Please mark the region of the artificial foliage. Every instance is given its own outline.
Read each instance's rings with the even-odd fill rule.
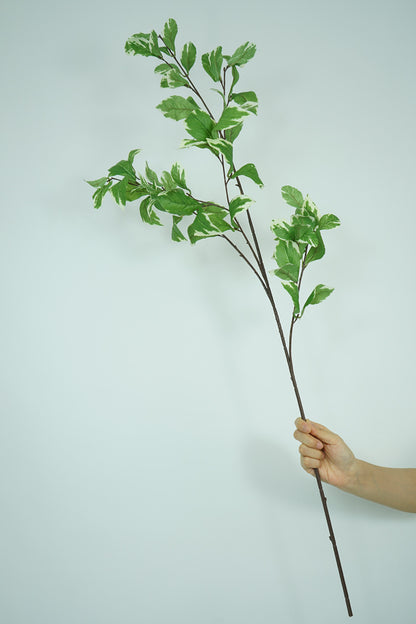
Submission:
[[[325,247],[322,232],[340,226],[340,220],[333,214],[320,214],[314,202],[293,186],[282,186],[282,198],[294,210],[289,219],[272,221],[271,228],[276,244],[273,256],[275,268],[266,270],[250,211],[253,201],[244,191],[245,177],[261,188],[263,184],[255,164],[238,162],[237,140],[248,116],[257,115],[258,99],[254,91],[242,91],[239,86],[241,69],[255,56],[256,44],[245,42],[229,55],[220,46],[200,56],[202,67],[213,83],[212,90],[220,100],[222,111],[216,117],[210,109],[208,95],[200,91],[194,82],[193,73],[197,60],[197,48],[191,41],[177,48],[178,23],[171,18],[166,23],[161,34],[155,32],[133,34],[125,43],[125,51],[131,55],[148,57],[157,62],[154,70],[163,89],[179,89],[181,94],[169,95],[157,107],[166,118],[183,123],[186,135],[180,147],[206,150],[218,163],[219,176],[215,183],[224,186],[224,204],[200,197],[189,187],[184,169],[177,163],[158,174],[146,162],[139,173],[134,164],[140,149],[132,149],[126,158],[111,166],[103,177],[87,182],[94,188],[93,199],[95,208],[100,208],[106,195],[111,195],[119,205],[124,206],[129,202],[138,202],[140,217],[146,224],[161,226],[170,221],[172,240],[176,242],[188,241],[193,245],[206,238],[220,237],[234,249],[256,275],[272,307],[301,418],[306,418],[294,370],[292,345],[295,324],[302,318],[308,306],[319,304],[331,294],[333,289],[319,283],[305,298],[301,289],[304,273],[308,266],[325,256]],[[293,308],[287,337],[284,332],[269,279],[274,273],[292,300]],[[349,616],[352,611],[333,529],[318,469],[314,470]]]

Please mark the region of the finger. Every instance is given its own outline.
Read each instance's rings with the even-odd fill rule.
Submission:
[[[333,444],[339,442],[339,436],[333,432],[323,425],[319,423],[309,420],[304,421],[304,420],[298,417],[295,421],[297,428],[301,431],[309,434],[321,440],[325,444]]]
[[[301,465],[304,470],[308,473],[312,475],[314,475],[314,471],[313,468],[308,468],[304,463],[304,459],[305,458],[301,457]]]
[[[303,444],[302,443],[299,447],[299,452],[302,456],[307,457],[313,458],[321,460],[324,456],[322,452],[322,451],[312,448],[309,447]]]
[[[324,445],[321,441],[314,437],[305,433],[300,432],[299,430],[295,430],[293,437],[297,440],[303,444],[312,448],[315,448],[322,449]]]
[[[321,462],[319,459],[308,457],[301,456],[301,464],[303,468],[307,471],[312,471],[313,473],[313,469],[317,468],[319,469]]]
[[[295,424],[298,430],[302,432],[308,433],[312,432],[311,431],[312,426],[310,421],[306,419],[306,421],[299,417],[295,420]]]
[[[310,434],[321,440],[325,444],[336,444],[339,440],[339,436],[320,423],[317,423],[313,421],[309,421],[311,427]]]

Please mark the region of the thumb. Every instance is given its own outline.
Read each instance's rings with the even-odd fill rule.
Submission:
[[[311,429],[310,434],[322,441],[325,444],[334,444],[338,442],[339,436],[320,423],[317,423],[313,421],[309,421],[311,425]]]

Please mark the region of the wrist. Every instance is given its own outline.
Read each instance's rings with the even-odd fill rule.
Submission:
[[[359,484],[361,483],[363,476],[363,468],[364,462],[354,457],[353,461],[348,469],[345,474],[345,480],[344,484],[341,489],[349,493],[355,494],[359,488]]]

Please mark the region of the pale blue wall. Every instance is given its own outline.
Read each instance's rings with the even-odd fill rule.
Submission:
[[[327,624],[348,620],[315,484],[299,467],[297,445],[292,436],[296,407],[268,303],[248,269],[221,240],[179,245],[170,241],[169,230],[143,224],[131,204],[124,212],[109,200],[94,212],[85,179],[97,178],[132,148],[141,147],[150,164],[159,171],[178,159],[187,167],[189,180],[202,196],[223,197],[215,168],[205,152],[178,152],[183,129],[154,108],[163,97],[149,61],[124,55],[124,40],[134,32],[161,28],[167,17],[177,18],[182,43],[193,38],[202,53],[222,43],[229,52],[248,39],[258,43],[258,54],[242,73],[241,85],[259,93],[259,116],[249,120],[239,143],[238,162],[255,161],[266,186],[261,192],[246,184],[258,203],[252,212],[270,270],[273,245],[269,221],[289,214],[278,193],[282,184],[292,184],[310,193],[323,212],[336,212],[343,227],[328,234],[328,256],[309,272],[309,288],[321,281],[337,288],[329,300],[306,315],[296,337],[297,372],[308,415],[340,433],[360,458],[387,466],[415,466],[414,372],[415,86],[414,2],[264,1],[235,3],[159,2],[25,2],[4,1],[1,11],[2,108],[1,203],[2,304],[0,308],[2,366],[0,565],[0,620],[6,624]],[[357,623],[414,622],[415,516],[383,508],[327,487],[327,494]],[[287,326],[289,306],[277,280],[275,288]]]

